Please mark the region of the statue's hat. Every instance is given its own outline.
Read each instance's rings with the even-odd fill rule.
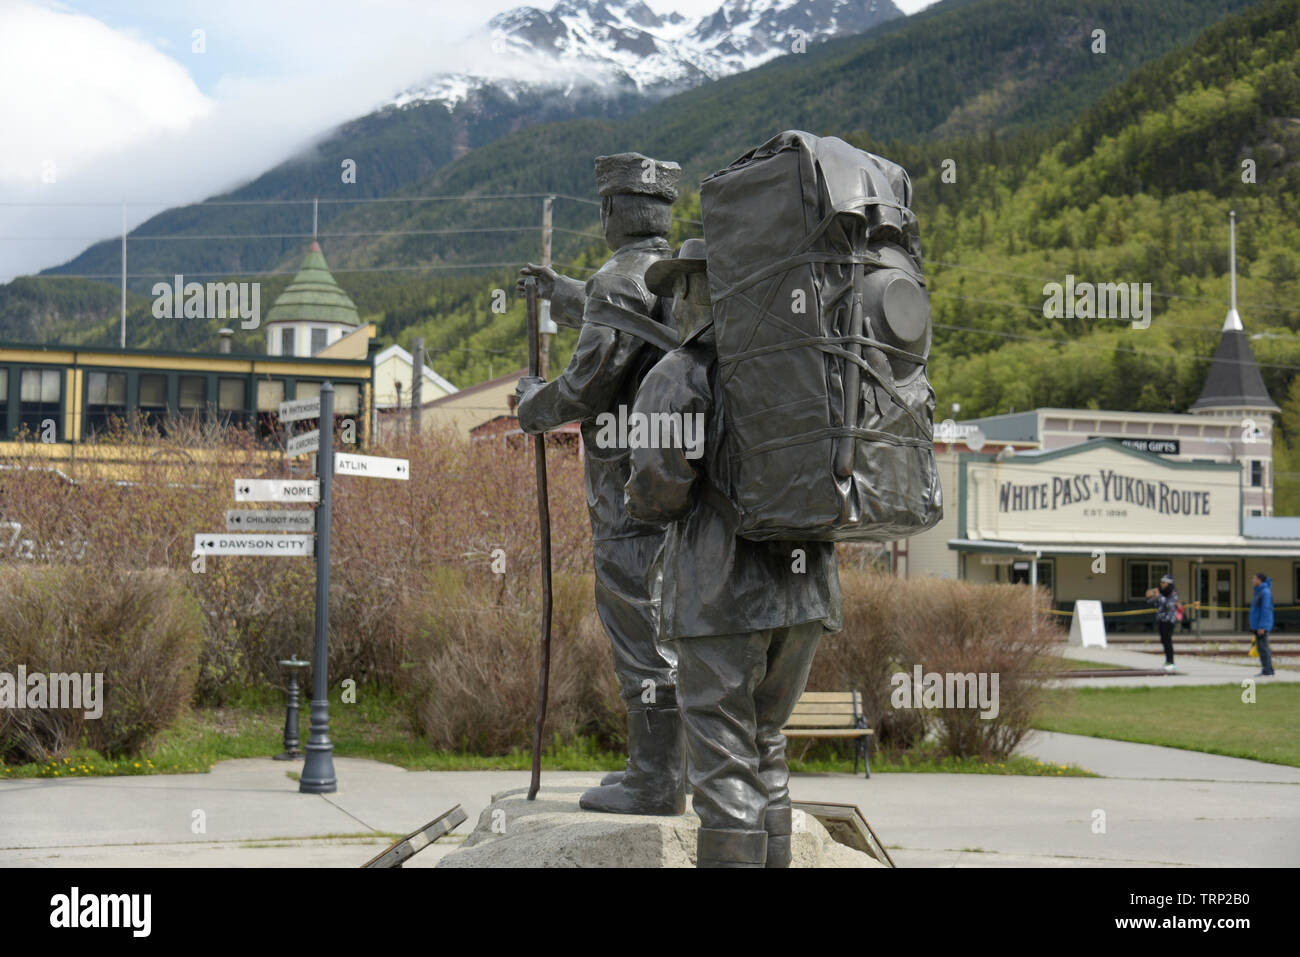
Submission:
[[[599,195],[604,196],[619,194],[638,194],[652,196],[671,203],[677,199],[682,167],[677,163],[654,160],[639,153],[630,152],[596,157],[595,170]]]
[[[707,255],[705,239],[692,238],[684,241],[675,258],[656,261],[647,270],[645,274],[646,287],[655,295],[669,297],[674,295],[676,277],[696,272],[704,272],[707,267]]]

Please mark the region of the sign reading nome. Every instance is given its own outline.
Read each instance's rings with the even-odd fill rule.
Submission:
[[[1095,472],[1063,476],[1056,475],[1044,481],[1031,483],[998,482],[998,512],[1018,512],[1042,510],[1054,511],[1060,507],[1088,503],[1103,505],[1131,505],[1165,515],[1205,516],[1210,514],[1210,492],[1173,486],[1163,481],[1152,481],[1103,468]]]

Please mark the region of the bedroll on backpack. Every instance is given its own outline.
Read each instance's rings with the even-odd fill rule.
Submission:
[[[933,448],[934,393],[925,369],[931,338],[930,310],[920,263],[919,231],[910,207],[910,182],[902,168],[835,138],[785,131],[703,182],[701,201],[724,414],[728,476],[719,476],[740,516],[739,535],[752,540],[888,541],[933,527],[943,515]]]

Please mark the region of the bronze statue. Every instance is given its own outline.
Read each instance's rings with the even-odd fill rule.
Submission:
[[[558,300],[557,321],[573,315],[581,304],[582,322],[577,347],[565,371],[549,384],[531,376],[521,379],[517,389],[519,422],[525,432],[536,434],[575,420],[582,422],[589,512],[592,525],[597,610],[611,642],[620,692],[628,708],[628,761],[626,771],[581,795],[581,807],[594,811],[641,814],[679,814],[685,809],[685,758],[681,717],[676,701],[676,662],[656,645],[659,562],[665,532],[661,525],[629,517],[622,492],[629,473],[629,452],[624,443],[602,441],[596,417],[631,407],[640,381],[663,352],[645,339],[651,326],[671,338],[663,305],[645,286],[645,272],[653,263],[670,257],[671,204],[677,197],[680,166],[631,153],[598,157],[595,163],[605,238],[614,255],[588,280],[580,298],[575,283],[535,266],[523,271],[538,278],[541,294]]]
[[[790,863],[791,810],[783,728],[803,690],[821,633],[841,628],[839,581],[832,542],[750,541],[737,536],[738,518],[724,491],[726,443],[703,240],[687,240],[676,259],[655,264],[646,275],[651,291],[673,298],[673,312],[682,345],[659,362],[641,383],[635,411],[704,416],[704,458],[692,461],[687,448],[640,448],[632,451],[632,472],[626,487],[629,514],[646,522],[671,522],[664,557],[662,632],[679,656],[678,699],[685,717],[694,808],[701,818],[696,855],[700,867],[785,867]]]

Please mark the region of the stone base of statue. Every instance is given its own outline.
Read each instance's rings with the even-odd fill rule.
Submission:
[[[496,793],[462,848],[447,854],[437,867],[602,867],[631,868],[694,867],[699,820],[691,810],[679,816],[652,816],[605,814],[581,810],[577,799],[591,784],[552,776],[531,803],[526,798],[527,788]],[[792,837],[793,867],[884,867],[867,854],[836,842],[816,818],[804,814]]]

